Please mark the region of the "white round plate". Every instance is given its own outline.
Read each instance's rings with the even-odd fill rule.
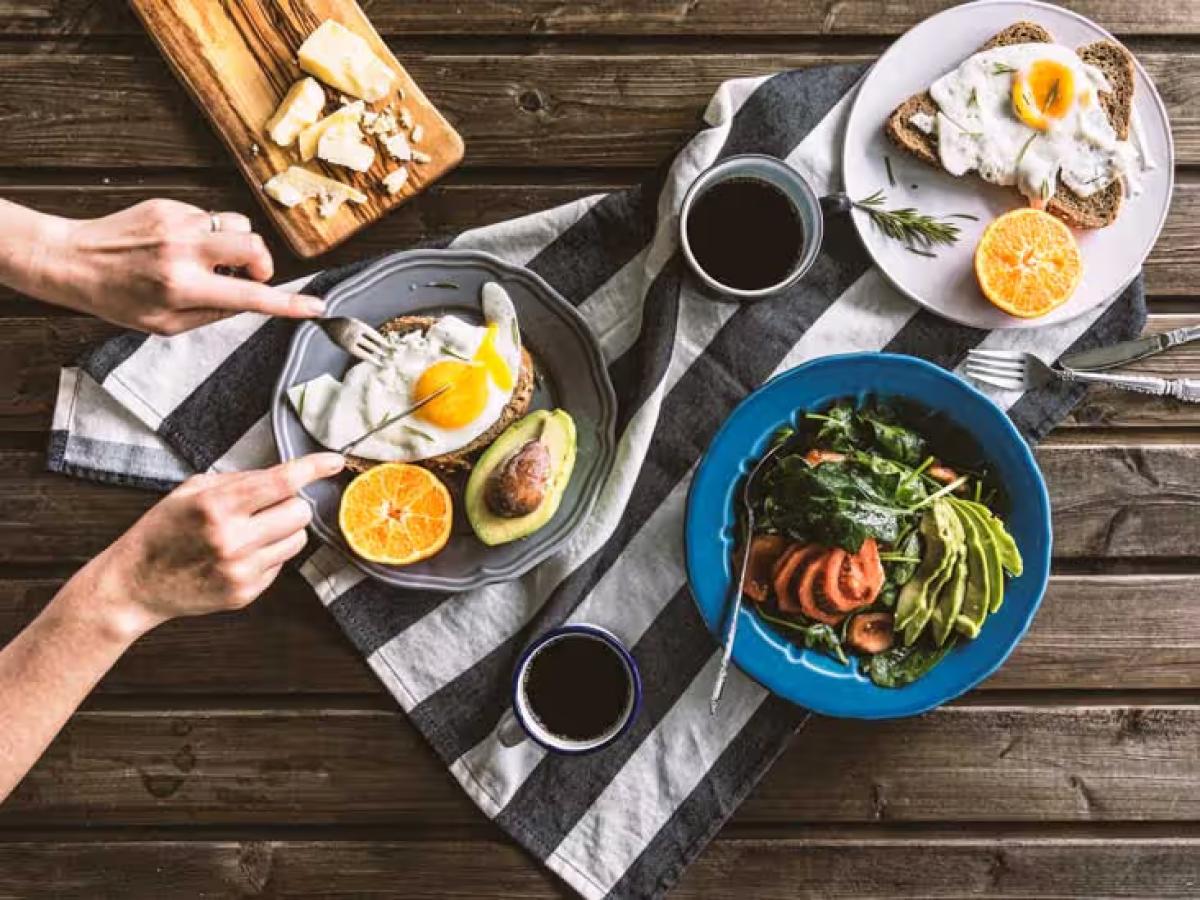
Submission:
[[[886,137],[882,126],[892,111],[909,96],[926,90],[932,82],[978,51],[992,36],[1017,21],[1028,20],[1042,24],[1060,44],[1073,48],[1100,40],[1116,40],[1107,32],[1077,13],[1034,0],[975,0],[930,17],[897,40],[864,78],[849,117],[843,159],[845,191],[852,200],[860,200],[883,188],[890,209],[909,206],[939,216],[957,213],[975,215],[980,221],[956,220],[962,232],[956,245],[935,248],[935,260],[909,252],[898,242],[883,236],[860,209],[852,213],[859,233],[878,267],[899,290],[931,311],[959,323],[985,329],[1038,327],[1073,319],[1116,295],[1135,277],[1162,230],[1173,188],[1174,151],[1166,110],[1151,80],[1135,58],[1135,120],[1140,119],[1142,136],[1154,168],[1143,173],[1143,190],[1136,198],[1127,194],[1119,218],[1107,228],[1075,232],[1085,263],[1084,277],[1072,298],[1047,316],[1032,321],[1011,317],[992,306],[982,295],[973,275],[973,253],[985,226],[1001,214],[1024,204],[1016,189],[991,185],[970,174],[958,179],[899,150]],[[890,160],[896,183],[890,187],[884,157]]]

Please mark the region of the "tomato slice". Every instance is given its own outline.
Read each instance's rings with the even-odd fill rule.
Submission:
[[[825,572],[833,561],[835,550],[824,550],[810,562],[798,579],[795,592],[796,600],[800,612],[816,621],[831,625],[838,625],[845,615],[830,611],[822,601],[821,596],[825,579]]]
[[[750,543],[749,554],[745,576],[742,583],[742,591],[747,597],[760,604],[766,601],[771,584],[775,565],[788,546],[788,540],[780,535],[763,534],[753,536]],[[741,548],[735,551],[734,566],[741,566]]]
[[[776,600],[780,610],[786,613],[796,614],[804,612],[797,603],[792,585],[799,569],[824,551],[819,545],[794,544],[780,559],[776,569],[773,581]]]

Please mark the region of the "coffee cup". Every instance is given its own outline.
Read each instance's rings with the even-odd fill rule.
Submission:
[[[513,747],[529,740],[552,752],[566,754],[586,754],[610,745],[625,733],[636,718],[641,703],[642,687],[637,663],[627,648],[608,630],[591,624],[571,624],[551,630],[537,637],[523,652],[514,670],[511,692],[512,705],[499,726],[498,737],[503,746]]]

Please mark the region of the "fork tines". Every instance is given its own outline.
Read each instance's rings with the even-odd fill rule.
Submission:
[[[1025,354],[1019,351],[988,350],[972,349],[968,351],[966,372],[969,376],[981,382],[1006,390],[1019,390],[1026,387],[1027,381]]]

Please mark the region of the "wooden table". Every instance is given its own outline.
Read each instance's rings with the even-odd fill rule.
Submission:
[[[882,724],[816,720],[683,879],[678,897],[1200,895],[1200,408],[1097,390],[1037,451],[1052,491],[1056,537],[1054,577],[1037,623],[1008,664],[979,690],[935,714]],[[562,889],[475,810],[297,577],[291,576],[242,614],[171,623],[148,637],[121,662],[0,812],[0,896],[159,897],[315,895],[431,897],[555,897]],[[609,0],[605,2],[376,0],[367,9],[396,52],[467,138],[467,163],[451,180],[323,261],[330,264],[631,183],[666,157],[695,126],[712,89],[726,77],[877,56],[891,37],[947,4],[938,0]],[[202,120],[120,0],[0,0],[0,194],[61,215],[92,217],[159,194],[258,216],[253,199]],[[114,328],[5,295],[0,310],[0,642],[25,624],[80,562],[100,550],[154,501],[150,495],[45,474],[44,451],[58,368]],[[1125,38],[1155,78],[1172,117],[1180,167],[1171,219],[1146,269],[1154,329],[1199,322],[1200,232],[1192,222],[1200,204],[1200,4],[1192,0],[1085,0],[1071,4]],[[1200,349],[1181,349],[1155,363],[1170,374],[1200,376]],[[301,268],[276,245],[282,275]]]

